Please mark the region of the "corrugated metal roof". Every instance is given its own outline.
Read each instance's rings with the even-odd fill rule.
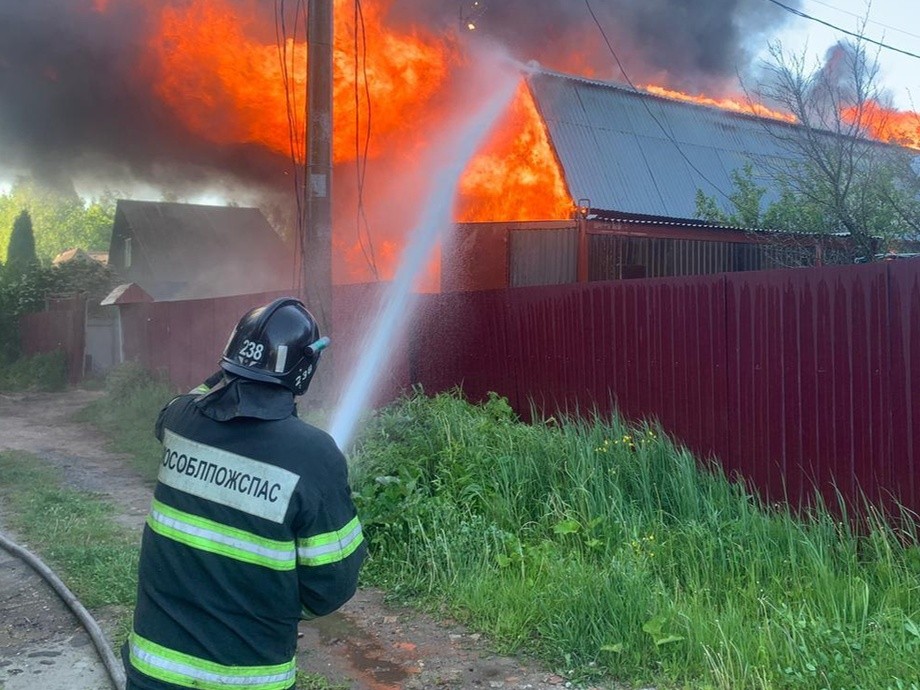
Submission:
[[[562,167],[569,191],[574,199],[589,199],[592,208],[664,217],[691,218],[696,216],[695,198],[698,188],[725,204],[725,195],[732,192],[731,172],[750,162],[757,171],[758,161],[789,158],[791,154],[771,132],[788,134],[795,126],[780,122],[650,95],[619,85],[549,72],[539,72],[528,76],[528,82]],[[773,198],[767,179],[757,181],[768,189],[765,200]]]

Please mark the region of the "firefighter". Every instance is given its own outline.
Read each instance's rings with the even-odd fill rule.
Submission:
[[[366,548],[349,489],[345,457],[326,433],[297,419],[294,398],[306,392],[328,338],[321,338],[317,324],[300,300],[284,298],[245,313],[232,333],[220,363],[221,374],[189,394],[177,397],[160,412],[155,431],[164,449],[151,510],[143,533],[133,630],[122,651],[130,690],[203,689],[286,690],[294,687],[298,621],[332,613],[353,596]]]

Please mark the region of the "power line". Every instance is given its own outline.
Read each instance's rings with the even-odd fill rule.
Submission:
[[[285,0],[275,0],[275,23],[276,39],[286,103],[286,112],[289,129],[288,133],[296,213],[294,247],[302,265],[305,258],[305,250],[303,239],[305,188],[306,170],[301,171],[299,157],[303,151],[304,163],[306,163],[306,154],[299,121],[296,89],[297,49],[298,25],[302,14],[306,25],[306,10],[302,0],[296,0],[294,12],[294,22],[289,64],[288,57],[288,36]],[[295,261],[292,270],[292,286],[299,290],[302,282],[302,271]],[[304,112],[304,124],[306,119]]]
[[[353,34],[354,54],[354,76],[355,134],[355,147],[357,194],[356,230],[360,247],[375,279],[379,279],[375,254],[364,202],[364,192],[371,135],[372,117],[372,104],[367,69],[367,34],[361,0],[354,0],[354,30]],[[363,150],[360,141],[359,51],[359,42],[362,46],[360,57],[362,75],[364,83],[364,93],[367,106],[367,122]]]
[[[808,0],[838,12],[840,12],[861,20],[865,19],[869,23],[915,38],[920,39],[920,34],[915,34],[900,28],[895,27],[885,23],[870,19],[859,14],[836,6],[821,0]]]
[[[672,133],[667,130],[658,118],[652,111],[644,97],[640,101],[649,115],[669,141],[673,144],[680,155],[691,168],[707,183],[727,200],[731,201],[730,196],[704,174],[689,158],[684,152]],[[585,0],[585,4],[594,22],[601,34],[621,73],[627,84],[637,92],[642,92],[630,79],[625,69],[592,7],[589,0]]]
[[[778,0],[766,0],[795,15],[823,25],[832,29],[861,40],[895,52],[903,54],[913,58],[920,59],[920,54],[915,53],[898,48],[885,43],[868,37],[862,34],[844,29],[838,26],[789,6]]]

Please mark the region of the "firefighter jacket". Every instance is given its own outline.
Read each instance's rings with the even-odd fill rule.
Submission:
[[[298,620],[334,612],[355,593],[358,572],[366,552],[361,527],[351,500],[345,459],[329,435],[297,419],[291,393],[280,387],[237,379],[224,381],[210,394],[179,396],[161,412],[155,431],[164,449],[152,506],[143,535],[133,630],[123,650],[130,689],[159,690],[177,688],[283,690],[294,687]]]

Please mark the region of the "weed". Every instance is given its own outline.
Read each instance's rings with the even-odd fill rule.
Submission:
[[[298,670],[296,676],[296,686],[297,690],[349,690],[350,685],[338,684],[333,683],[323,676],[318,674],[306,673]]]
[[[12,392],[25,391],[60,391],[66,387],[68,375],[66,357],[62,351],[54,351],[49,353],[39,354],[29,357],[21,357],[7,364],[0,365],[0,390]]]
[[[77,419],[94,425],[110,439],[113,450],[128,454],[139,474],[152,483],[156,479],[162,448],[154,435],[154,424],[159,412],[175,395],[174,389],[167,383],[153,376],[133,362],[117,368],[107,377],[105,385],[106,395],[90,404],[77,414]]]
[[[372,551],[364,577],[391,589],[448,609],[497,640],[505,651],[531,651],[576,677],[614,676],[627,681],[663,686],[771,689],[909,688],[920,675],[920,572],[916,567],[917,534],[896,533],[879,519],[859,534],[820,505],[806,518],[763,505],[741,485],[731,483],[715,468],[701,468],[687,451],[672,444],[657,428],[628,425],[620,419],[519,424],[505,401],[494,396],[481,406],[470,405],[454,394],[425,398],[417,394],[378,412],[365,429],[352,459],[353,488]]]

